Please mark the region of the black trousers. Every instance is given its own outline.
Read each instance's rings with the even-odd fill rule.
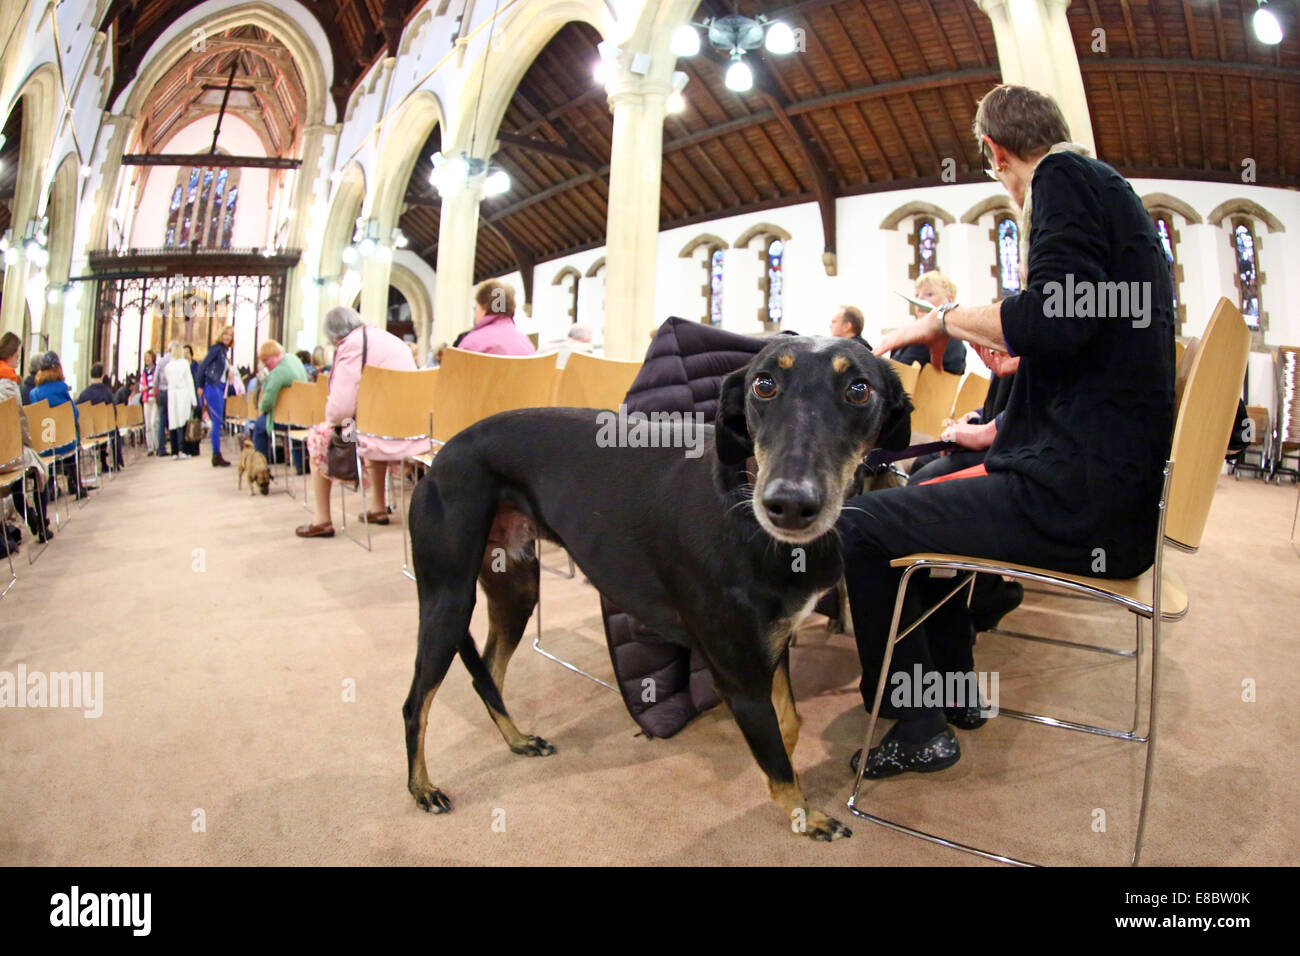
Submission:
[[[1018,498],[1015,480],[1004,472],[987,476],[952,480],[928,486],[911,485],[868,493],[849,500],[838,524],[844,551],[845,575],[863,674],[860,688],[868,711],[874,700],[902,570],[889,567],[891,559],[919,552],[948,553],[988,558],[1078,574],[1092,574],[1092,545],[1051,540],[1035,529]],[[943,720],[942,708],[919,706],[911,698],[898,707],[890,701],[895,673],[913,677],[918,664],[923,675],[973,671],[973,630],[963,594],[957,595],[896,646],[881,711],[882,715],[907,720]],[[958,583],[956,578],[929,579],[925,571],[913,575],[900,618],[900,632]],[[1143,569],[1110,568],[1111,576],[1133,576]]]

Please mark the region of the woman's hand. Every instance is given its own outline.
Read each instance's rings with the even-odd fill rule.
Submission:
[[[984,450],[991,446],[997,433],[996,422],[992,422],[983,425],[959,424],[951,425],[941,433],[940,440],[955,443],[966,449],[977,451]]]
[[[950,337],[941,333],[938,326],[938,313],[936,309],[906,326],[887,335],[874,350],[875,355],[884,357],[894,350],[915,344],[924,344],[930,347],[932,363],[936,369],[943,369],[943,355]]]

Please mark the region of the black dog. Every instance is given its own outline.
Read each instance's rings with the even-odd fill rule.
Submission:
[[[839,582],[843,565],[834,525],[863,458],[872,447],[903,448],[910,437],[910,402],[889,365],[849,339],[786,336],[768,344],[748,365],[724,379],[713,438],[715,454],[692,459],[674,447],[601,447],[597,410],[546,408],[501,413],[467,428],[445,445],[412,496],[409,521],[419,599],[419,639],[413,680],[404,708],[410,791],[421,808],[436,813],[450,810],[449,798],[428,779],[423,746],[430,704],[457,651],[470,672],[476,690],[513,752],[537,757],[555,752],[547,741],[518,731],[499,695],[507,664],[536,606],[539,567],[531,544],[536,536],[561,543],[598,590],[667,639],[701,651],[757,762],[768,777],[771,796],[788,814],[795,830],[824,841],[850,835],[848,827],[808,807],[790,762],[799,726],[788,675],[788,639],[819,595]],[[482,659],[468,630],[476,596],[476,576],[489,601],[489,631]],[[752,485],[747,481],[746,462],[752,455],[758,466]]]

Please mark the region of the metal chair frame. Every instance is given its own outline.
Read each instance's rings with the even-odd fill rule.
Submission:
[[[941,606],[964,589],[972,588],[975,573],[999,574],[1064,590],[1068,594],[1120,606],[1134,614],[1136,627],[1135,647],[1133,652],[1004,631],[1009,636],[1025,638],[1064,647],[1132,658],[1135,663],[1133,724],[1127,731],[1000,707],[998,714],[1064,729],[1147,745],[1131,866],[1139,863],[1148,806],[1154,758],[1160,627],[1162,620],[1177,620],[1186,614],[1187,607],[1177,614],[1162,613],[1163,549],[1169,493],[1174,461],[1167,461],[1160,500],[1155,555],[1151,576],[1152,598],[1149,604],[1066,579],[1053,577],[1049,571],[1031,572],[974,559],[943,561],[918,558],[905,567],[900,581],[874,701],[863,744],[863,755],[847,807],[854,815],[911,836],[997,862],[1020,866],[1036,865],[1014,857],[964,844],[914,827],[907,826],[866,811],[860,801],[867,760],[865,756],[870,753],[895,646]],[[945,568],[965,575],[947,595],[900,632],[899,627],[907,586],[915,572]],[[1140,733],[1143,690],[1146,690],[1146,733]],[[1149,642],[1143,642],[1142,626],[1143,617],[1151,621]],[[1142,679],[1144,664],[1150,675],[1146,688]],[[1171,540],[1166,543],[1191,551]]]

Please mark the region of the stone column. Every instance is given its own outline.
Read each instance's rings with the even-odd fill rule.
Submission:
[[[450,197],[443,197],[441,204],[434,310],[430,342],[453,341],[456,335],[470,328],[474,315],[469,303],[473,287],[474,266],[479,218],[479,198],[474,192],[459,192]]]
[[[621,69],[609,85],[609,102],[614,117],[612,142],[607,229],[604,352],[613,359],[642,359],[658,321],[655,311],[663,125],[668,87],[667,82],[642,79]]]
[[[287,350],[296,352],[298,334],[307,324],[305,310],[312,305],[315,297],[304,290],[301,276],[310,274],[308,250],[312,212],[318,189],[328,194],[328,178],[321,173],[320,166],[324,137],[335,132],[335,127],[323,124],[312,124],[303,129],[302,150],[302,165],[298,171],[291,208],[295,211],[287,235],[287,247],[303,252],[299,264],[288,272],[283,306],[284,312],[284,344]]]
[[[977,0],[978,5],[989,17],[993,26],[1003,82],[1028,86],[1053,96],[1061,108],[1070,129],[1072,140],[1096,152],[1093,134],[1078,58],[1065,13],[1070,0]]]

